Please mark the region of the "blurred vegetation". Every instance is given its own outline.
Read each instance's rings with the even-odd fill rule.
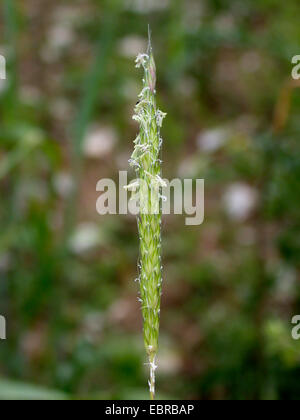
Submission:
[[[164,128],[164,176],[170,179],[177,177],[206,178],[206,220],[201,227],[186,227],[181,216],[168,216],[164,223],[164,284],[158,378],[158,397],[189,399],[298,399],[300,395],[300,343],[291,339],[291,317],[300,313],[300,222],[299,215],[300,193],[300,92],[290,80],[292,56],[300,53],[299,0],[183,0],[80,0],[66,1],[2,0],[0,53],[6,56],[8,80],[0,85],[0,313],[8,319],[8,340],[0,342],[0,398],[50,399],[79,398],[135,399],[148,397],[140,315],[135,282],[138,245],[135,220],[129,216],[99,216],[96,212],[96,182],[102,178],[117,178],[118,170],[126,170],[137,128],[130,118],[140,86],[140,73],[134,67],[134,56],[146,46],[147,24],[151,24],[158,71],[159,103],[169,113]]]

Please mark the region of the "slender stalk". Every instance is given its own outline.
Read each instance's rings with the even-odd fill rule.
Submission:
[[[156,358],[158,346],[160,315],[160,306],[162,282],[161,251],[161,189],[164,183],[161,177],[161,163],[160,156],[162,141],[160,134],[163,118],[167,115],[158,110],[156,104],[156,71],[149,30],[149,44],[147,54],[139,54],[136,61],[136,67],[144,67],[143,89],[139,96],[139,101],[136,106],[133,118],[139,123],[140,131],[135,141],[135,147],[130,162],[132,166],[136,169],[138,181],[134,184],[138,186],[138,196],[139,204],[138,227],[140,242],[139,278],[140,290],[140,300],[142,307],[144,339],[150,370],[149,386],[151,399],[155,399],[155,382]]]

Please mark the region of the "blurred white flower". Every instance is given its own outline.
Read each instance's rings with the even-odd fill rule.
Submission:
[[[110,307],[108,311],[108,316],[109,322],[114,323],[119,323],[129,318],[132,313],[132,301],[129,299],[125,298],[121,298],[117,300],[110,306]]]
[[[75,5],[61,5],[57,7],[56,8],[53,13],[53,21],[59,23],[63,23],[66,25],[73,25],[78,23],[82,23],[82,22],[84,18],[81,7],[80,6],[76,7]]]
[[[230,314],[230,309],[228,305],[228,304],[223,301],[216,301],[216,302],[212,304],[206,313],[204,321],[204,322],[208,328],[209,325],[210,328],[215,327],[221,324],[227,319],[229,314]]]
[[[167,375],[170,374],[175,374],[180,371],[181,365],[181,360],[178,354],[171,350],[163,350],[159,352],[158,363],[160,372]]]
[[[62,50],[66,48],[71,46],[71,45],[75,40],[75,34],[72,27],[63,21],[56,21],[52,25],[48,31],[47,37],[47,41],[42,49],[41,48],[40,54],[43,60],[49,63],[55,62],[59,57]]]
[[[41,48],[40,53],[41,59],[47,63],[52,63],[56,61],[59,56],[58,52],[54,50],[47,44],[46,44]]]
[[[257,128],[258,124],[258,120],[252,115],[246,114],[242,114],[244,115],[241,115],[235,120],[233,124],[235,128],[236,131],[242,133],[242,134],[247,135],[254,133]]]
[[[63,121],[67,121],[72,116],[73,110],[72,106],[70,102],[64,98],[56,98],[50,105],[50,112],[53,117],[58,120]]]
[[[54,180],[54,188],[57,193],[62,197],[64,197],[68,196],[72,192],[74,185],[71,175],[65,172],[60,172],[55,175]]]
[[[2,253],[4,254],[0,254],[0,272],[2,271],[6,271],[11,267],[12,259],[10,254],[8,253]]]
[[[169,4],[169,0],[127,0],[123,3],[125,4],[125,9],[133,10],[134,11],[139,13],[144,14],[151,12],[162,10],[168,7]]]
[[[178,169],[178,173],[179,177],[184,178],[188,178],[189,177],[193,178],[197,176],[199,172],[199,158],[194,156],[186,158],[182,160]]]
[[[75,41],[76,33],[76,26],[85,22],[87,18],[87,16],[79,5],[76,6],[72,4],[73,5],[62,5],[55,7],[50,18],[51,21],[51,25],[48,31],[47,41],[41,53],[43,58],[47,61],[51,62],[58,58],[61,51],[62,50],[69,47]]]
[[[117,133],[113,127],[103,126],[94,126],[89,129],[86,137],[84,141],[84,152],[87,157],[92,158],[98,158],[105,157],[111,153],[114,147],[117,142]]]
[[[123,56],[130,58],[136,57],[138,54],[147,49],[147,42],[144,38],[136,36],[132,35],[134,36],[128,36],[122,39],[119,44],[119,53]]]
[[[235,183],[230,186],[226,191],[223,197],[223,202],[225,210],[231,219],[239,221],[243,221],[247,219],[256,206],[258,198],[258,194],[256,190],[248,185],[243,183]]]
[[[231,14],[222,14],[215,18],[214,23],[215,29],[219,32],[223,34],[223,35],[229,33],[233,31],[235,27],[235,23],[234,18]]]
[[[190,77],[183,77],[185,78],[181,78],[177,84],[175,86],[178,91],[179,94],[185,97],[187,97],[191,96],[195,93],[196,87],[196,82],[194,78]]]
[[[55,24],[55,25],[51,27],[48,33],[48,43],[49,47],[53,48],[54,50],[68,47],[73,42],[74,38],[74,34],[72,28],[69,26],[61,24]]]
[[[193,31],[199,28],[202,23],[205,12],[206,5],[198,0],[194,0],[196,1],[190,1],[188,7],[184,7],[183,10],[183,17],[182,17],[184,25],[187,31]]]
[[[44,180],[40,179],[35,180],[31,179],[23,182],[19,188],[18,196],[19,202],[20,207],[25,210],[26,207],[30,201],[30,200],[34,200],[41,203],[45,202],[47,200],[49,192],[48,187]]]
[[[226,129],[218,128],[216,129],[209,130],[199,134],[197,138],[197,144],[199,149],[204,152],[211,153],[215,152],[216,151],[222,147],[225,143],[227,138],[227,133]]]
[[[293,267],[282,264],[278,267],[276,282],[276,287],[274,293],[276,297],[283,301],[285,301],[290,298],[293,298],[295,295],[297,284],[297,272]]]
[[[83,254],[91,250],[101,244],[102,240],[98,226],[94,223],[81,223],[77,228],[77,229],[72,236],[70,240],[70,247],[72,251],[76,254]]]
[[[249,51],[245,53],[241,56],[240,62],[241,66],[244,71],[250,73],[257,72],[255,71],[259,70],[262,65],[262,61],[260,55],[255,51]]]
[[[223,59],[217,63],[216,68],[215,78],[216,78],[217,85],[223,85],[228,82],[231,84],[232,82],[236,82],[239,74],[236,66],[236,62],[233,59],[229,58],[225,58]]]
[[[101,336],[101,334],[103,330],[104,322],[104,318],[102,313],[100,312],[91,312],[87,314],[86,314],[83,320],[82,325],[82,334],[91,342],[96,342]]]
[[[30,105],[36,104],[41,98],[42,96],[40,91],[37,87],[28,85],[25,85],[21,87],[21,89],[20,93],[22,101]]]

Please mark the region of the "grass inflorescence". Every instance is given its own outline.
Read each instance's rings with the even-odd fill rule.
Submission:
[[[162,142],[160,131],[165,114],[158,109],[156,103],[156,69],[149,32],[149,42],[147,54],[139,54],[136,60],[136,67],[144,68],[143,88],[139,96],[139,101],[136,106],[134,118],[139,124],[140,130],[135,142],[135,147],[130,162],[136,170],[138,181],[138,194],[139,206],[138,227],[140,242],[139,276],[140,292],[140,300],[142,307],[144,339],[150,370],[149,386],[151,399],[155,398],[155,382],[156,358],[158,347],[160,316],[160,306],[162,283],[161,240],[161,190],[164,183],[161,177],[161,152]]]

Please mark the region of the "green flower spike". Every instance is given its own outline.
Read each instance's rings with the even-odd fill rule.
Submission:
[[[155,384],[156,358],[158,347],[160,316],[160,306],[162,283],[161,244],[161,190],[164,185],[161,175],[161,162],[160,158],[162,142],[160,135],[160,130],[164,118],[166,114],[157,109],[155,97],[156,93],[156,68],[151,45],[150,30],[147,54],[139,54],[136,60],[136,68],[143,67],[144,71],[143,88],[139,96],[139,101],[135,108],[133,119],[139,123],[140,131],[135,141],[135,147],[130,162],[136,170],[137,178],[139,206],[138,225],[140,244],[139,276],[140,292],[139,300],[142,306],[144,342],[149,361],[150,371],[149,387],[151,400],[155,398]]]

